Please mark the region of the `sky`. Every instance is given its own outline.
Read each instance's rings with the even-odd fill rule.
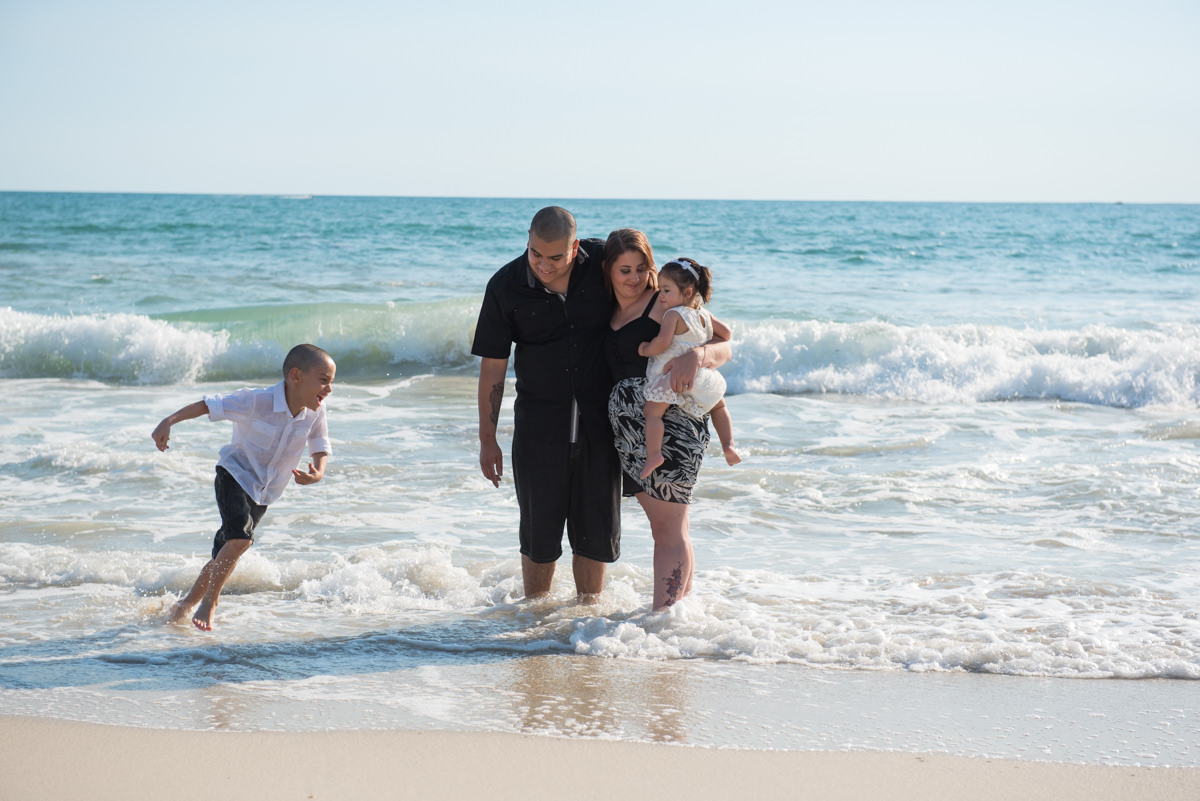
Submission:
[[[578,198],[1200,203],[1200,3],[1195,0],[862,1],[615,2],[379,2],[92,0],[0,0],[0,190]]]

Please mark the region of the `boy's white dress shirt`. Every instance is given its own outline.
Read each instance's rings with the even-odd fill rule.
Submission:
[[[206,395],[204,399],[211,421],[228,420],[233,422],[232,442],[221,449],[218,461],[242,487],[256,504],[268,505],[279,499],[292,477],[292,470],[297,467],[307,445],[309,454],[324,452],[332,456],[324,404],[316,412],[305,407],[293,418],[287,404],[284,385],[283,381],[269,388],[246,388],[228,395]]]

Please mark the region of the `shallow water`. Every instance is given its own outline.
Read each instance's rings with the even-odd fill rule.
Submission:
[[[637,222],[649,230],[662,256],[705,252],[718,277],[713,310],[736,324],[729,402],[746,462],[731,469],[710,451],[691,514],[698,565],[695,594],[669,614],[650,614],[649,530],[632,500],[625,507],[623,550],[598,607],[577,607],[565,568],[548,602],[521,602],[512,483],[495,490],[478,473],[471,326],[486,276],[519,251],[533,201],[393,200],[0,195],[0,271],[7,289],[0,312],[0,387],[6,390],[0,458],[0,711],[137,725],[248,729],[465,728],[766,748],[904,749],[1085,762],[1197,765],[1195,679],[1200,678],[1199,515],[1200,292],[1195,282],[1200,214],[1195,207],[1046,207],[950,205],[578,203],[589,232]],[[291,489],[270,511],[223,597],[215,635],[161,623],[164,611],[204,564],[216,523],[211,470],[229,429],[200,419],[178,426],[167,454],[155,452],[148,434],[160,417],[206,393],[271,382],[286,343],[315,339],[339,358],[339,381],[328,405],[335,450],[325,482]],[[511,410],[504,411],[500,438],[511,438]]]

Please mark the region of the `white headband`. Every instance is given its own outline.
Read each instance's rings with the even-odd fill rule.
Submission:
[[[699,278],[698,272],[687,262],[679,258],[676,258],[669,262],[678,265],[690,273],[698,282]]]

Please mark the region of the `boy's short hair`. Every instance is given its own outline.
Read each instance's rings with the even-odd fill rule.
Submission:
[[[323,366],[328,363],[333,363],[333,359],[326,351],[319,347],[311,344],[301,344],[292,348],[285,358],[283,365],[283,374],[286,379],[292,368],[298,368],[304,373],[314,368]]]

